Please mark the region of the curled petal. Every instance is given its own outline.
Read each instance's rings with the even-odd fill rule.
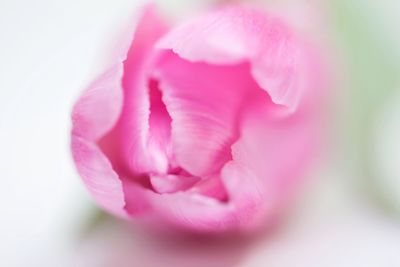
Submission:
[[[302,57],[303,49],[300,41],[285,24],[277,19],[269,17],[259,11],[248,8],[235,6],[226,8],[191,21],[170,32],[158,42],[157,47],[164,49],[170,49],[183,58],[195,62],[204,62],[221,65],[236,64],[246,61],[251,63],[251,72],[261,88],[267,91],[275,104],[282,105],[293,111],[297,108],[304,88],[298,80],[301,75],[304,57]]]

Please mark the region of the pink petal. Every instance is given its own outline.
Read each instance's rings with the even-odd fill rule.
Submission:
[[[191,176],[173,175],[153,175],[149,178],[151,179],[151,183],[155,191],[161,194],[168,193],[173,193],[186,190],[192,187],[194,184],[200,180],[200,178],[195,177]]]
[[[155,80],[150,80],[149,85],[150,108],[149,121],[149,126],[148,139],[147,146],[149,151],[151,151],[153,158],[153,163],[158,173],[167,173],[169,169],[172,164],[171,160],[172,156],[172,146],[170,141],[171,129],[171,118],[162,99],[162,95],[160,90],[158,87],[158,82]]]
[[[232,162],[227,164],[223,169],[222,178],[231,198],[237,198],[237,202],[242,204],[249,200],[260,209],[259,216],[268,216],[273,217],[275,213],[279,213],[281,209],[293,196],[293,192],[316,153],[318,143],[317,115],[309,111],[299,112],[292,116],[282,117],[270,112],[261,99],[255,99],[255,102],[251,104],[243,117],[239,139],[232,147]],[[253,180],[248,182],[256,187],[248,190],[249,196],[243,192],[242,176],[246,174]]]
[[[158,124],[159,120],[164,120],[161,113],[150,118],[150,94],[149,89],[150,77],[148,75],[149,70],[152,66],[154,57],[153,52],[153,46],[155,43],[167,29],[166,25],[157,14],[154,8],[148,8],[145,14],[137,28],[133,42],[124,65],[124,76],[123,80],[124,94],[124,101],[122,115],[116,130],[120,132],[121,146],[124,162],[129,168],[132,173],[158,172],[167,169],[167,160],[159,147],[160,143],[149,141],[151,131],[158,141],[165,139],[165,131],[161,129],[157,129],[158,126],[164,127],[165,123]],[[159,109],[160,105],[154,108],[153,112]]]
[[[122,107],[126,97],[123,93],[122,85],[127,76],[126,67],[124,62],[127,56],[127,50],[131,41],[131,35],[128,39],[121,41],[120,51],[115,54],[115,63],[92,83],[79,99],[74,107],[72,114],[72,121],[73,121],[71,146],[73,157],[79,172],[88,189],[98,203],[110,212],[122,216],[127,216],[125,209],[124,189],[122,184],[121,177],[114,171],[119,162],[114,162],[115,166],[111,164],[111,155],[105,155],[99,146],[99,142],[106,136],[117,123],[120,116]],[[152,6],[146,6],[137,30],[142,32],[144,27],[148,27],[150,22],[156,23],[154,11]],[[145,46],[147,41],[143,33],[138,37],[136,33],[132,47],[140,46]],[[141,54],[143,50],[139,50],[134,53]],[[130,58],[125,62],[131,62]],[[130,51],[130,55],[135,54]]]
[[[163,93],[163,100],[172,119],[171,140],[176,162],[181,167],[193,175],[201,177],[212,174],[219,170],[226,161],[230,159],[230,147],[237,137],[237,130],[241,107],[246,104],[246,97],[256,91],[258,87],[251,77],[249,71],[249,67],[246,63],[235,66],[215,66],[204,63],[192,63],[182,59],[172,52],[167,52],[159,62],[155,74],[160,83],[160,88]]]
[[[74,160],[80,175],[87,188],[95,200],[105,209],[116,215],[126,217],[127,215],[124,209],[125,203],[122,184],[118,176],[114,171],[109,161],[95,144],[80,137],[75,135],[72,136],[71,146]]]
[[[89,87],[79,99],[74,108],[72,114],[72,118],[73,124],[71,146],[73,157],[79,173],[89,191],[95,200],[103,207],[114,214],[122,216],[126,216],[126,212],[123,208],[125,204],[123,191],[121,182],[112,167],[110,162],[102,152],[97,145],[97,141],[113,127],[118,118],[122,103],[122,92],[121,88],[122,64],[118,63],[99,77]]]
[[[225,167],[222,175],[226,176],[226,180],[230,180],[228,191],[229,197],[228,201],[221,201],[211,197],[192,191],[177,192],[173,194],[158,194],[149,192],[148,198],[156,215],[167,222],[187,229],[210,232],[229,230],[240,228],[244,229],[252,227],[259,213],[259,210],[264,196],[261,186],[257,183],[257,179],[247,172],[242,169],[231,167],[229,162]]]
[[[119,116],[122,105],[122,92],[121,87],[122,67],[122,63],[117,63],[99,77],[93,82],[79,99],[73,109],[72,116],[73,125],[72,134],[86,139],[92,141],[97,141],[114,126]]]
[[[190,192],[196,193],[219,200],[223,202],[227,201],[228,199],[226,189],[220,178],[219,173],[218,175],[214,175],[207,177],[204,179],[196,183],[190,190]]]
[[[223,9],[193,20],[168,33],[157,45],[161,49],[171,49],[185,59],[195,62],[199,61],[222,65],[235,64],[246,61],[250,62],[252,74],[260,86],[269,93],[274,103],[285,106],[291,110],[296,109],[302,93],[304,89],[299,80],[301,76],[303,62],[302,53],[302,44],[284,24],[278,20],[267,16],[257,10],[236,6]]]

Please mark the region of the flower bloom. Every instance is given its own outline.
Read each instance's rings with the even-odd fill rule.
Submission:
[[[317,134],[316,111],[319,98],[319,68],[313,52],[291,29],[280,20],[253,9],[240,6],[225,7],[173,27],[164,22],[153,6],[146,6],[131,39],[118,55],[113,64],[93,82],[78,100],[73,110],[72,149],[73,157],[80,175],[94,199],[105,209],[116,215],[128,218],[144,217],[152,221],[200,231],[219,231],[241,229],[250,229],[276,217],[290,198],[305,166],[309,163],[316,145]]]

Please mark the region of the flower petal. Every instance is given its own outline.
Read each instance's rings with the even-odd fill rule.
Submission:
[[[72,116],[73,127],[72,134],[86,139],[92,141],[97,141],[114,126],[119,116],[122,105],[122,91],[120,86],[122,74],[122,63],[117,63],[97,78],[88,88],[78,100],[73,109]]]
[[[199,181],[199,178],[191,176],[171,175],[153,175],[149,178],[151,179],[151,183],[155,191],[161,194],[168,193],[173,193],[186,190],[192,187],[195,183]]]
[[[173,225],[197,231],[214,232],[230,230],[240,228],[243,230],[250,228],[255,224],[255,221],[259,214],[259,208],[262,206],[265,195],[261,192],[263,187],[259,185],[259,180],[243,169],[238,168],[230,163],[225,166],[222,174],[226,180],[230,180],[228,191],[230,198],[226,201],[222,201],[205,195],[192,190],[170,194],[158,194],[148,191],[148,197],[150,202],[156,215]]]
[[[117,215],[123,216],[127,216],[125,209],[125,197],[121,177],[116,173],[114,163],[119,166],[119,162],[111,162],[114,157],[107,154],[107,150],[101,144],[117,123],[120,116],[124,101],[127,96],[123,92],[123,82],[126,76],[126,65],[123,61],[130,62],[132,60],[126,60],[129,46],[132,41],[130,36],[125,40],[120,40],[123,45],[119,46],[119,50],[115,55],[115,63],[92,83],[79,99],[74,107],[72,114],[72,122],[73,120],[71,147],[74,160],[78,170],[86,186],[97,202],[107,210]],[[143,31],[155,20],[154,7],[150,5],[144,8],[143,14],[135,31],[143,33],[136,34],[133,42],[132,47],[145,46],[147,41],[145,37]],[[141,54],[143,50],[139,50],[134,53]],[[133,52],[129,52],[131,57]]]
[[[74,160],[78,170],[87,188],[93,197],[103,208],[116,215],[126,217],[127,215],[124,209],[125,203],[122,185],[117,174],[113,170],[111,164],[105,156],[95,144],[80,137],[73,135],[71,144]]]
[[[127,59],[124,63],[124,75],[123,79],[124,97],[123,109],[120,121],[117,126],[117,130],[120,134],[122,152],[125,163],[129,168],[132,173],[143,173],[156,171],[166,165],[166,161],[156,146],[154,142],[150,142],[152,147],[148,147],[150,135],[150,89],[150,77],[147,75],[154,61],[153,48],[155,43],[167,29],[166,25],[158,15],[154,8],[149,8],[145,14],[137,28],[134,39],[135,40],[130,48]],[[153,133],[162,133],[162,130],[154,129]],[[158,123],[152,123],[156,128]],[[158,119],[155,115],[153,118]],[[152,164],[155,162],[159,164]]]
[[[261,87],[268,92],[274,103],[285,106],[291,110],[296,109],[303,89],[298,78],[301,74],[303,61],[302,54],[302,48],[299,40],[288,27],[277,19],[269,17],[259,11],[248,8],[235,6],[226,8],[193,20],[168,33],[157,45],[161,49],[171,49],[185,59],[195,62],[207,62],[211,64],[235,64],[246,61],[251,63],[252,74]]]
[[[204,63],[190,63],[171,52],[166,52],[163,58],[158,62],[156,75],[160,83],[160,88],[163,93],[163,100],[172,119],[171,135],[176,163],[194,176],[203,177],[214,173],[220,169],[224,163],[230,159],[230,147],[237,137],[237,124],[242,106],[246,104],[246,97],[258,88],[249,73],[249,66],[245,64],[230,66],[215,66]]]
[[[311,112],[299,112],[292,116],[282,117],[270,111],[260,99],[256,99],[244,115],[240,130],[240,138],[232,147],[232,162],[223,168],[222,178],[231,199],[238,197],[237,203],[249,202],[258,203],[257,197],[262,199],[259,216],[271,216],[275,213],[280,211],[282,206],[293,196],[292,192],[302,177],[311,160],[315,155],[318,142],[318,134],[316,126],[317,116]],[[248,189],[249,195],[243,194],[243,185],[241,176],[246,175],[253,180],[248,182],[256,188]],[[236,175],[239,171],[243,175]]]
[[[104,208],[114,214],[121,216],[127,215],[124,209],[125,203],[122,185],[110,162],[99,148],[97,142],[102,137],[113,127],[118,118],[122,104],[122,91],[121,87],[122,63],[117,63],[102,75],[93,83],[88,88],[79,99],[74,107],[72,114],[72,119],[73,123],[71,145],[72,154],[79,173],[84,183],[95,200]]]

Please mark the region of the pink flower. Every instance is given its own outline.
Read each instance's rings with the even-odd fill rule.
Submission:
[[[108,69],[94,81],[78,100],[73,110],[72,151],[77,168],[90,193],[103,208],[116,215],[128,218],[141,217],[154,222],[167,223],[189,229],[204,231],[216,231],[252,228],[276,218],[292,195],[304,167],[308,164],[315,149],[317,135],[316,110],[319,98],[319,69],[312,51],[289,27],[279,20],[253,9],[237,6],[227,7],[194,19],[172,28],[158,16],[153,6],[147,6],[135,30],[133,38]]]

